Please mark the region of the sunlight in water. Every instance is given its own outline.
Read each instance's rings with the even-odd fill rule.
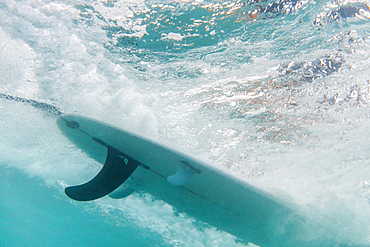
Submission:
[[[370,2],[366,0],[349,1],[263,0],[210,1],[204,0],[150,0],[146,1],[120,0],[90,1],[0,0],[0,163],[1,175],[0,192],[3,223],[0,222],[0,246],[29,246],[39,242],[47,246],[58,246],[62,243],[79,246],[102,244],[109,246],[245,246],[249,244],[179,211],[172,206],[146,193],[136,193],[123,200],[104,199],[87,203],[72,202],[64,194],[64,187],[90,180],[102,167],[77,148],[59,131],[53,115],[60,111],[90,117],[164,143],[205,160],[213,166],[228,170],[248,183],[261,189],[298,208],[307,218],[301,222],[305,230],[297,238],[306,240],[307,246],[368,246],[370,233],[369,103],[370,99]],[[30,106],[34,102],[44,102],[58,111],[41,111]],[[274,228],[283,235],[292,218]],[[6,100],[5,95],[13,95],[13,100]]]

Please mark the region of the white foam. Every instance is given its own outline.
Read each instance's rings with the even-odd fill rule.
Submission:
[[[21,40],[17,40],[10,37],[10,36],[4,29],[0,27],[0,75],[1,73],[0,81],[3,91],[4,92],[11,92],[15,94],[31,97],[33,97],[39,93],[39,86],[36,82],[35,70],[39,64],[37,60],[38,58],[37,54],[31,47]]]
[[[167,62],[147,59],[143,64],[149,69],[147,73],[132,69],[132,64],[118,63],[105,46],[108,39],[103,28],[118,27],[132,31],[131,35],[139,38],[145,35],[146,26],[137,19],[133,20],[136,11],[144,13],[148,10],[144,2],[127,1],[83,3],[92,8],[90,23],[86,24],[75,4],[67,2],[34,1],[22,2],[8,0],[6,8],[0,10],[0,92],[49,102],[54,100],[65,112],[82,114],[151,137],[163,139],[198,155],[204,155],[216,165],[226,167],[249,182],[299,206],[309,217],[308,225],[313,227],[305,233],[309,239],[324,236],[334,242],[368,244],[370,214],[369,207],[369,136],[367,131],[370,126],[368,114],[369,92],[369,53],[368,38],[360,36],[362,32],[341,33],[334,41],[347,40],[345,58],[350,67],[328,77],[309,83],[297,77],[292,85],[280,86],[287,81],[279,80],[279,63],[292,61],[269,52],[281,46],[280,40],[262,41],[251,44],[246,41],[231,42],[227,39],[214,47],[203,47]],[[101,166],[76,149],[59,131],[54,119],[28,106],[5,101],[0,102],[0,132],[2,136],[0,162],[23,170],[31,176],[41,177],[50,184],[58,184],[61,192],[64,186],[83,182],[95,175]],[[147,195],[135,195],[124,200],[115,201],[105,198],[96,202],[103,215],[116,219],[118,224],[124,224],[124,217],[131,219],[130,223],[161,234],[169,245],[194,246],[241,246],[232,236],[214,229],[193,226],[199,224],[193,219],[176,213],[172,207]],[[335,44],[329,48],[292,56],[294,60],[313,61],[341,44]],[[180,42],[184,37],[177,33],[169,33],[164,37]],[[132,73],[143,73],[147,81],[136,81]],[[237,54],[251,58],[237,64]],[[329,99],[335,97],[334,106],[325,101],[324,94]],[[190,77],[182,76],[184,71],[194,72]],[[332,39],[316,38],[330,43]],[[314,43],[315,37],[306,37]]]

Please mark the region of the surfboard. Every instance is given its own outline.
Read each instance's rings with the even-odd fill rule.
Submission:
[[[65,115],[58,118],[57,123],[62,133],[66,136],[79,148],[104,166],[101,170],[91,181],[80,185],[67,187],[64,192],[71,198],[78,201],[85,201],[94,200],[107,195],[113,198],[123,198],[137,192],[150,194],[155,198],[167,202],[177,210],[189,215],[229,233],[246,242],[250,242],[262,246],[278,246],[296,241],[296,235],[299,224],[302,220],[294,207],[288,203],[245,182],[226,170],[218,168],[184,153],[167,146],[145,138],[138,135],[86,117],[75,115]]]

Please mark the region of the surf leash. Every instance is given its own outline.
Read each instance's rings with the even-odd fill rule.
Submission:
[[[0,98],[1,98],[12,101],[24,103],[28,104],[34,107],[35,108],[39,109],[52,114],[52,115],[59,116],[63,115],[64,113],[57,108],[56,106],[49,104],[37,101],[10,95],[6,94],[0,93]]]

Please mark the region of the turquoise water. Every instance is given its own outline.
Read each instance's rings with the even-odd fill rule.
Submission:
[[[297,238],[322,246],[370,246],[370,168],[369,164],[370,38],[370,3],[366,1],[227,1],[56,1],[32,0],[26,1],[0,0],[0,92],[52,104],[64,112],[79,114],[97,119],[171,145],[208,161],[215,166],[226,168],[249,183],[276,195],[288,203],[298,206],[307,217],[306,228]],[[134,194],[124,200],[101,199],[93,202],[81,203],[70,201],[63,193],[65,186],[85,182],[97,173],[100,166],[72,145],[57,128],[54,116],[26,105],[0,99],[0,209],[0,246],[249,246],[231,235],[176,211],[172,206],[143,193]]]

